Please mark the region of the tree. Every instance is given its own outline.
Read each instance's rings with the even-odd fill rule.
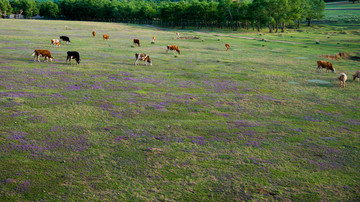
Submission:
[[[270,21],[271,20],[271,16],[269,16],[268,10],[267,8],[269,4],[269,0],[254,0],[252,4],[249,7],[250,15],[252,22],[252,24],[256,24],[257,29],[259,32],[263,25],[267,25]]]
[[[11,13],[12,9],[11,5],[10,4],[9,0],[0,0],[0,14],[2,17],[6,17],[7,15],[7,13]]]
[[[305,17],[308,22],[308,26],[312,26],[311,25],[312,20],[317,19],[322,19],[324,16],[325,2],[322,0],[306,0],[308,1],[306,6],[305,9]]]
[[[22,14],[27,18],[37,15],[39,13],[39,9],[37,6],[35,1],[33,0],[13,0],[15,1],[11,1],[10,3],[12,6],[14,10],[14,12],[21,14]]]
[[[45,1],[47,2],[43,2],[40,7],[40,15],[49,18],[54,18],[58,17],[60,13],[58,5],[51,1]]]

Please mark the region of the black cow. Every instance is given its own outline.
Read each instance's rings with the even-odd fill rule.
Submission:
[[[64,41],[67,43],[65,44],[70,44],[70,41],[69,37],[65,36],[60,36],[60,41]]]
[[[80,62],[80,56],[78,52],[76,51],[68,51],[67,54],[66,64],[69,60],[70,65],[71,63],[71,59],[75,59],[78,65]]]

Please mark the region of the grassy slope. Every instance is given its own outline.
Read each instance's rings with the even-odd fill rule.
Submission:
[[[359,135],[360,130],[359,99],[359,82],[348,81],[346,89],[339,88],[336,79],[337,74],[316,72],[315,65],[321,54],[334,54],[338,52],[359,52],[358,27],[343,25],[341,30],[330,26],[307,28],[302,32],[290,31],[282,34],[234,33],[221,33],[230,37],[219,36],[215,32],[203,33],[188,31],[180,32],[184,36],[197,36],[204,40],[174,40],[176,30],[159,30],[149,27],[108,23],[51,21],[2,20],[0,24],[0,169],[0,198],[6,200],[73,199],[200,200],[259,199],[295,199],[352,200],[359,196]],[[56,60],[52,63],[34,63],[30,55],[35,48],[49,49]],[[332,61],[338,73],[345,72],[350,77],[357,69],[359,62],[347,60]],[[153,66],[134,65],[134,52],[149,53],[153,61]],[[65,35],[71,36],[72,44],[58,48],[49,48],[50,39]],[[80,65],[65,65],[66,53],[69,49],[80,52],[82,61]],[[241,36],[264,37],[268,40],[296,41],[301,44],[292,44],[236,38]],[[183,54],[175,58],[173,53],[165,53],[165,47],[170,44],[178,44]],[[131,48],[132,40],[135,36],[142,41],[142,46]],[[111,36],[107,43],[100,38],[104,32]],[[231,43],[231,51],[225,52],[224,43]],[[151,36],[157,36],[156,44],[150,45]],[[330,83],[313,83],[308,80],[322,80]],[[99,33],[95,39],[91,37],[92,29]]]

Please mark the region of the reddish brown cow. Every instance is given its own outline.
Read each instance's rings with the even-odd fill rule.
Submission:
[[[319,71],[323,70],[320,68],[326,68],[326,72],[329,72],[331,70],[334,74],[335,72],[335,67],[334,69],[332,63],[325,61],[317,61],[317,70]]]
[[[230,47],[231,46],[227,43],[225,44],[226,50],[227,51],[228,51]]]
[[[105,34],[103,36],[103,40],[108,40],[109,39],[109,35]]]
[[[145,65],[150,64],[152,67],[152,63],[150,58],[147,54],[143,53],[135,53],[135,65],[136,65],[138,60],[141,60],[145,62]]]
[[[178,53],[179,54],[180,54],[180,50],[179,50],[178,46],[174,45],[168,45],[167,47],[167,51],[166,51],[168,54],[169,50],[173,51],[177,51]]]
[[[140,40],[138,39],[133,39],[133,43],[138,45],[139,47],[140,45]]]
[[[44,57],[44,62],[48,60],[47,59],[51,60],[49,61],[52,62],[53,57],[52,57],[50,52],[47,50],[42,50],[36,49],[32,55],[33,57],[34,55],[34,62],[36,62],[36,59],[39,63],[40,61],[40,57]]]
[[[96,32],[94,31],[92,31],[93,38],[94,37],[96,36]]]

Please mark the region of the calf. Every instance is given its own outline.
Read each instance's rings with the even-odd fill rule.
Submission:
[[[103,36],[103,40],[108,40],[109,39],[109,35],[105,34]]]
[[[156,38],[157,37],[153,36],[153,42],[155,43]]]
[[[342,87],[342,85],[345,89],[345,83],[347,79],[347,75],[344,73],[340,73],[338,77],[338,80],[340,80],[340,87]]]
[[[133,39],[133,43],[138,45],[139,47],[140,45],[140,40],[138,39]]]
[[[321,68],[326,68],[326,72],[329,72],[330,69],[334,74],[335,72],[335,67],[334,69],[332,63],[325,61],[317,61],[317,70],[320,71],[321,71]]]
[[[96,32],[94,31],[92,31],[93,38],[94,37],[96,36]]]
[[[353,80],[357,79],[358,81],[360,78],[360,71],[357,71],[353,76]]]
[[[55,46],[60,47],[60,41],[56,39],[52,39],[51,42],[51,46]]]
[[[76,51],[68,51],[67,54],[66,64],[69,60],[70,65],[71,63],[71,59],[75,59],[78,65],[80,62],[80,56],[78,52]]]
[[[42,50],[36,49],[32,55],[33,57],[34,55],[34,62],[36,62],[36,59],[39,63],[40,61],[40,57],[44,57],[44,62],[48,60],[49,59],[51,63],[53,59],[54,58],[50,55],[52,54],[47,50]]]
[[[136,65],[138,60],[141,60],[145,62],[145,65],[150,64],[151,67],[152,65],[152,63],[150,58],[147,54],[143,53],[135,53],[135,65]]]
[[[70,41],[69,37],[65,36],[60,36],[60,41],[64,41],[67,43],[65,44],[70,44]]]
[[[178,53],[179,54],[180,54],[180,50],[179,50],[178,46],[174,45],[168,45],[167,47],[167,51],[166,51],[168,54],[169,50],[173,51],[177,51]]]
[[[227,51],[228,51],[230,47],[231,46],[227,43],[225,44],[226,50]]]

